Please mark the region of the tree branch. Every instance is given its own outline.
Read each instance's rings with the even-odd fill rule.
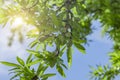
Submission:
[[[60,11],[65,5],[65,2],[63,5],[58,8],[56,12]]]
[[[38,0],[30,7],[26,9],[30,9],[36,6],[39,2],[39,0]]]
[[[37,75],[36,75],[30,80],[38,80],[39,79]]]

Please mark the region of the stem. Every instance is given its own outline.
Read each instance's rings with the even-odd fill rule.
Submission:
[[[63,5],[58,8],[56,12],[60,11],[65,5],[65,2]]]
[[[36,6],[39,2],[39,0],[38,0],[30,7],[26,9],[30,9]]]
[[[66,0],[66,10],[67,8],[66,13],[66,21],[67,19],[66,25],[67,33],[69,28],[70,28],[71,33],[70,31],[71,34],[68,44],[72,42],[72,27],[69,23],[70,20],[72,20],[73,15],[71,11],[70,10],[70,6],[72,3],[72,1],[70,0]]]
[[[39,79],[37,75],[36,75],[30,80],[38,80]]]
[[[70,0],[66,0],[66,6],[65,4],[66,8],[66,21],[67,19],[66,24],[68,26],[71,26],[69,24],[71,12],[70,9],[70,4],[71,6],[70,2],[71,4]],[[68,28],[70,27],[66,27]]]

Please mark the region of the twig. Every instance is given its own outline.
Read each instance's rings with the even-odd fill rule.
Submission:
[[[60,11],[65,5],[65,3],[57,9],[56,12]]]
[[[30,7],[26,9],[30,9],[36,6],[39,2],[39,0],[38,0]]]
[[[38,80],[39,79],[37,75],[36,75],[30,80]]]

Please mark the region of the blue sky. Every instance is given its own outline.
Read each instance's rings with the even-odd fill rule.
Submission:
[[[112,45],[113,43],[109,39],[102,37],[101,36],[100,30],[102,29],[98,28],[97,29],[92,35],[88,36],[88,38],[93,40],[93,42],[91,42],[90,41],[89,46],[85,45],[87,54],[85,55],[81,54],[77,49],[74,50],[73,59],[73,63],[70,69],[69,70],[65,70],[65,72],[67,76],[66,78],[62,78],[59,74],[54,77],[53,77],[48,80],[89,80],[89,73],[90,69],[89,65],[94,66],[94,67],[98,64],[103,64],[101,65],[108,64],[109,64],[109,61],[108,52],[112,51]],[[7,27],[5,28],[0,28],[0,38],[1,36],[0,43],[0,60],[12,61],[15,62],[15,56],[19,56],[25,59],[26,58],[26,54],[25,50],[29,41],[25,41],[25,44],[22,45],[17,42],[17,39],[14,43],[12,47],[8,47],[7,44],[7,36],[9,36],[10,35],[9,30],[9,28]],[[8,80],[10,79],[10,75],[8,75],[8,69],[10,68],[0,64],[0,80]],[[94,21],[94,24],[91,26],[95,26],[99,27],[100,25],[101,24],[97,21]],[[50,69],[50,70],[47,71],[49,72],[58,72],[54,69]]]

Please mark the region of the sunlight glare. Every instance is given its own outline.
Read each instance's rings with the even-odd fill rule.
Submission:
[[[23,24],[23,19],[21,17],[17,17],[14,22],[14,25],[18,26],[19,25]]]
[[[15,19],[14,17],[13,26],[12,24],[12,29],[15,29],[22,26],[24,23],[23,18],[21,17],[16,17]]]

